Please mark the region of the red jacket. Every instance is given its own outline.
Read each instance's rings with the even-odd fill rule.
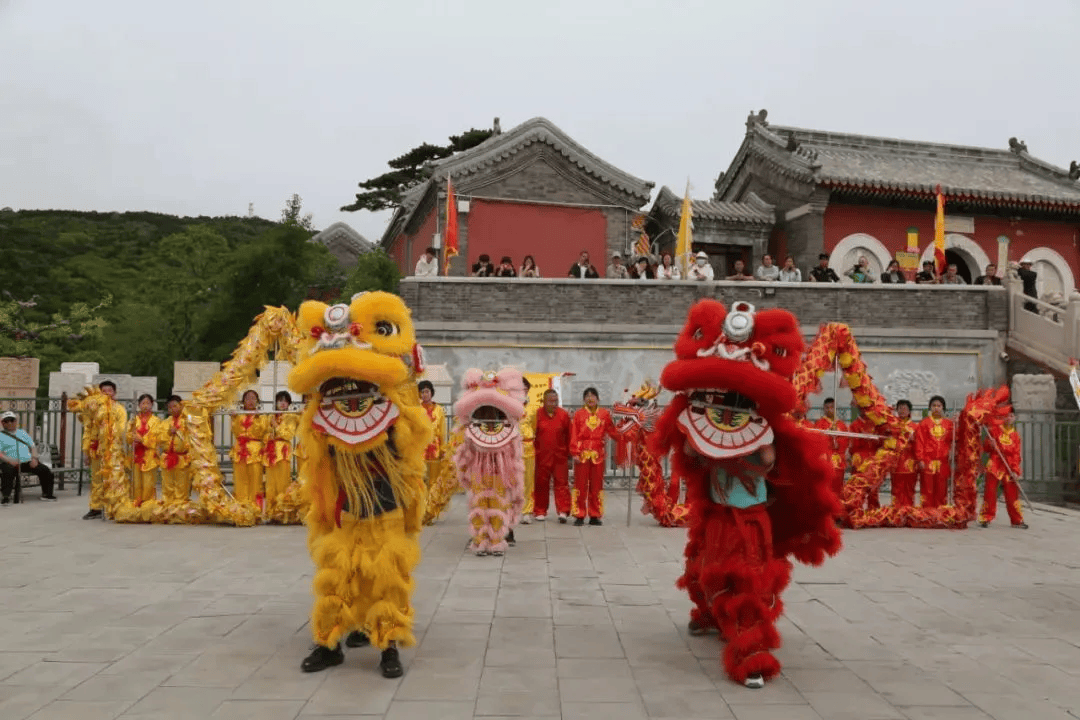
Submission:
[[[849,442],[849,438],[842,436],[831,436],[825,436],[829,439],[831,446],[830,459],[834,469],[841,470],[845,468],[846,464],[845,456],[847,452]],[[814,423],[814,427],[820,430],[827,430],[846,431],[849,429],[844,421],[837,419],[831,420],[823,416]]]
[[[948,472],[950,454],[952,447],[954,428],[952,420],[945,418],[936,421],[932,416],[928,416],[919,423],[915,433],[916,455],[917,460],[924,463],[926,472],[935,473],[941,471]]]
[[[1019,475],[1021,463],[1021,443],[1019,434],[1014,427],[1005,428],[1004,425],[993,427],[989,430],[993,443],[988,437],[984,442],[984,451],[990,455],[986,472],[999,476],[1009,476],[1011,472]],[[1007,465],[1002,461],[1003,455]]]
[[[906,421],[902,419],[899,421],[901,429],[899,437],[903,437],[904,433],[911,433],[911,437],[901,453],[895,469],[892,471],[896,474],[913,474],[918,472],[915,453],[916,443],[914,435],[917,425],[909,417]]]
[[[553,415],[549,416],[542,406],[536,413],[536,424],[534,444],[537,466],[556,461],[567,462],[569,457],[570,431],[571,421],[568,413],[562,407],[556,407]]]
[[[605,436],[609,436],[615,439],[619,437],[609,412],[605,409],[598,407],[594,414],[586,407],[582,407],[574,414],[571,426],[570,451],[576,460],[583,462],[591,462],[597,464],[603,464],[606,456],[606,447]]]

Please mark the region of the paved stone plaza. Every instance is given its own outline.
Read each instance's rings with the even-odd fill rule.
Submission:
[[[62,491],[60,503],[41,503],[32,489],[27,505],[0,507],[0,719],[245,718],[257,719],[384,717],[390,720],[520,717],[608,720],[649,718],[826,719],[1037,720],[1080,716],[1080,514],[1057,510],[1030,514],[1031,531],[1010,530],[1007,523],[960,532],[893,530],[847,532],[845,551],[821,569],[799,568],[785,598],[788,612],[782,622],[784,675],[757,692],[732,685],[721,672],[717,637],[689,638],[685,630],[689,601],[676,587],[685,532],[659,528],[634,510],[632,527],[626,527],[625,496],[609,496],[609,522],[600,528],[543,523],[519,528],[519,543],[504,559],[467,555],[462,495],[437,527],[426,529],[416,596],[418,646],[403,653],[407,675],[398,681],[381,678],[374,649],[347,651],[346,665],[308,676],[298,670],[310,642],[307,620],[311,571],[301,527],[255,528],[136,526],[81,520],[86,500]]]

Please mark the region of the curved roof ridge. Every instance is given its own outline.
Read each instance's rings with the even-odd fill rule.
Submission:
[[[752,192],[744,202],[690,199],[694,218],[734,222],[772,224],[775,220],[774,206],[767,204]],[[681,218],[683,198],[675,194],[666,184],[659,190],[654,206],[676,218]]]
[[[474,147],[433,163],[436,172],[433,177],[444,178],[448,174],[470,174],[512,155],[534,142],[543,142],[561,153],[565,158],[589,174],[610,185],[646,202],[650,196],[654,183],[644,180],[622,170],[602,159],[576,141],[547,118],[538,115],[505,132],[491,137]]]

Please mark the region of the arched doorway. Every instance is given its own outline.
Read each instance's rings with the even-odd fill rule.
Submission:
[[[957,274],[969,285],[973,283],[973,279],[971,271],[969,267],[967,259],[962,256],[961,253],[953,249],[947,249],[945,253],[946,266],[953,264],[957,265]]]

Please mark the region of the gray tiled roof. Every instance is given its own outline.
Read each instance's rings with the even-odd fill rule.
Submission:
[[[1080,183],[1069,178],[1069,172],[1029,155],[1025,148],[999,150],[827,132],[760,124],[751,124],[744,149],[766,159],[780,172],[812,181],[823,186],[857,188],[864,190],[919,195],[933,194],[939,184],[947,197],[1049,207],[1080,207]],[[792,139],[798,150],[789,151]]]
[[[533,143],[543,143],[558,151],[569,161],[594,177],[640,200],[639,206],[648,202],[654,183],[643,180],[623,171],[600,158],[575,141],[552,122],[542,117],[535,117],[504,133],[492,136],[477,146],[434,163],[436,179],[444,179],[448,173],[455,177],[480,171],[514,155]]]
[[[693,218],[715,220],[729,223],[771,225],[775,222],[773,206],[769,205],[751,193],[747,202],[732,202],[697,200],[691,199]],[[670,217],[681,218],[683,198],[677,195],[667,186],[663,186],[659,191],[654,207]]]
[[[365,238],[357,231],[346,223],[338,221],[332,224],[322,231],[312,237],[310,241],[329,246],[333,241],[342,243],[359,253],[364,253],[369,251],[373,248],[373,244]]]

